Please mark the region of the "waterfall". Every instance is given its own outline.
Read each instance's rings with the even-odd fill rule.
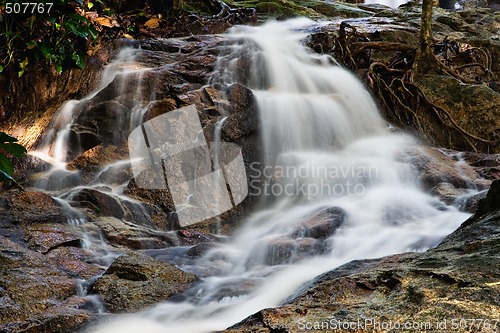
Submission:
[[[178,303],[165,302],[141,313],[122,315],[92,332],[209,332],[222,330],[264,308],[277,306],[296,294],[299,289],[318,275],[353,260],[373,258],[409,251],[423,251],[434,246],[468,217],[421,190],[410,165],[405,161],[405,153],[418,144],[411,136],[391,132],[381,117],[368,93],[354,76],[329,57],[312,53],[301,42],[314,22],[302,19],[283,22],[271,22],[258,27],[234,27],[227,36],[231,43],[219,60],[219,66],[212,80],[221,84],[243,83],[254,91],[260,114],[264,164],[247,171],[255,182],[250,184],[250,193],[267,199],[260,210],[252,214],[230,240],[210,251],[197,262],[198,267],[210,268],[214,273],[185,293],[186,300]]]

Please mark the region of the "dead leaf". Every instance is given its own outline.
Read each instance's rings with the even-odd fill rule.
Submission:
[[[158,28],[160,24],[160,19],[154,17],[150,19],[143,25],[146,27],[152,29]]]
[[[116,20],[109,17],[98,17],[96,18],[95,19],[95,23],[96,21],[99,25],[111,28],[115,27],[119,27],[119,25]]]
[[[128,38],[126,39],[134,40],[134,38],[129,34],[125,33],[124,35],[123,33],[123,37]]]

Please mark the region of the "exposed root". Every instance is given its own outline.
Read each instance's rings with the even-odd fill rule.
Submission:
[[[380,41],[371,41],[365,36],[359,34],[355,27],[346,22],[342,22],[337,37],[323,33],[318,34],[318,38],[312,38],[310,46],[317,51],[333,53],[335,58],[341,63],[355,71],[365,70],[368,85],[376,96],[391,121],[398,125],[415,129],[424,134],[428,132],[429,119],[435,119],[438,124],[436,128],[441,127],[450,147],[458,136],[467,148],[477,152],[479,146],[483,149],[500,144],[499,140],[490,140],[471,133],[460,126],[449,111],[431,101],[425,93],[413,80],[416,48],[405,44]],[[480,84],[496,79],[491,69],[492,60],[487,51],[447,39],[434,45],[434,53],[430,54],[434,71],[439,74],[450,75],[462,83],[473,84]],[[373,51],[390,51],[395,53],[394,57],[386,62],[374,61],[371,56]]]

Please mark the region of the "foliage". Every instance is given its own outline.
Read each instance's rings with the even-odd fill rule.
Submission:
[[[26,149],[20,144],[16,143],[18,140],[12,136],[3,132],[0,132],[0,182],[10,181],[14,181],[13,177],[14,171],[14,165],[12,161],[8,156],[16,157],[20,157],[26,154]]]
[[[94,3],[87,0],[83,1],[50,0],[54,3],[49,12],[49,6],[41,7],[42,12],[26,10],[26,13],[20,12],[7,14],[6,7],[7,1],[3,0],[0,6],[0,14],[2,18],[0,25],[0,73],[10,66],[10,70],[17,71],[18,76],[22,76],[31,62],[40,62],[54,67],[60,73],[63,69],[76,66],[80,68],[84,68],[87,47],[89,42],[97,37],[97,30],[90,20],[84,16],[85,10],[94,7]],[[19,1],[10,1],[11,4]]]

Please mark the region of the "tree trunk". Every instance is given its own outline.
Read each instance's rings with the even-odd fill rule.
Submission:
[[[432,22],[433,0],[423,0],[422,5],[421,23],[420,30],[419,46],[414,64],[414,75],[418,77],[426,74],[430,72],[438,72],[440,67],[439,60],[435,56],[432,48],[433,44],[432,37]]]

